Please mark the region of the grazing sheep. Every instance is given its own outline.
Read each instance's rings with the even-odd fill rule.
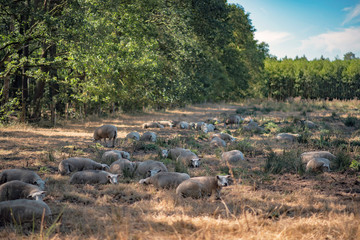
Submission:
[[[282,141],[295,142],[296,142],[298,137],[300,136],[299,134],[285,133],[279,133],[278,135],[277,133],[276,140]]]
[[[184,121],[180,121],[182,122],[179,122],[178,127],[181,129],[189,129],[190,127],[189,123]]]
[[[94,132],[94,142],[101,141],[101,139],[104,139],[105,145],[107,147],[106,138],[109,138],[110,141],[112,138],[112,146],[110,147],[114,147],[117,136],[117,128],[113,125],[104,125],[102,126],[97,128]]]
[[[306,166],[306,171],[321,172],[329,172],[330,170],[330,161],[326,158],[315,157],[308,162]]]
[[[119,174],[120,176],[125,177],[132,176],[137,166],[135,162],[132,162],[127,159],[119,159],[111,164],[110,167],[110,172],[115,174]]]
[[[172,172],[160,172],[155,175],[139,181],[140,184],[146,184],[144,185],[152,184],[157,188],[167,188],[167,189],[171,188],[175,188],[182,182],[190,178],[189,174],[184,173]]]
[[[105,184],[109,183],[116,184],[118,183],[117,179],[119,175],[117,174],[113,174],[105,171],[99,170],[85,170],[87,171],[82,171],[74,173],[69,180],[70,184]]]
[[[238,150],[231,150],[233,151],[224,152],[221,156],[222,160],[226,162],[229,162],[230,164],[235,163],[239,163],[237,162],[243,161],[245,160],[244,156],[242,152]]]
[[[210,142],[210,146],[215,147],[226,147],[226,142],[220,138],[215,136],[215,138],[214,136]]]
[[[229,141],[234,142],[235,140],[235,138],[229,134],[225,133],[216,133],[215,135],[214,133],[212,137],[218,137],[227,142],[231,142]]]
[[[51,216],[51,211],[47,204],[40,200],[17,199],[18,200],[12,200],[8,201],[0,202],[0,224],[4,225],[7,224],[16,222],[17,225],[21,223],[30,222],[34,220],[41,220],[44,214],[45,220]]]
[[[165,127],[157,122],[146,122],[148,123],[144,123],[142,126],[143,129],[150,128],[163,128]]]
[[[227,125],[231,125],[231,128],[233,128],[233,124],[237,125],[237,129],[238,128],[242,120],[243,119],[239,116],[237,115],[234,115],[230,116],[226,119],[224,123],[224,127],[227,127]]]
[[[162,162],[151,160],[146,160],[148,161],[141,162],[137,162],[137,167],[135,171],[135,176],[140,176],[141,178],[145,178],[151,176],[152,176],[159,172],[168,172],[167,168]]]
[[[140,141],[147,141],[156,142],[157,137],[156,133],[152,132],[146,132],[141,136]]]
[[[306,164],[311,160],[315,158],[325,158],[331,161],[335,160],[336,158],[336,156],[327,151],[313,151],[309,152],[305,152],[301,154],[301,160],[303,164]]]
[[[71,173],[69,172],[73,172],[87,170],[108,170],[109,166],[106,164],[101,164],[90,159],[86,158],[77,157],[73,157],[61,161],[59,164],[58,170],[61,175],[66,175]]]
[[[163,121],[159,121],[159,125],[160,124],[165,127],[169,127],[172,128],[173,126],[173,125],[172,121],[165,121],[161,120]]]
[[[43,191],[37,186],[17,180],[13,180],[5,183],[0,186],[0,201],[5,201],[19,199],[27,199],[42,200],[45,192]]]
[[[191,178],[182,182],[177,188],[176,190],[176,194],[183,197],[202,198],[202,197],[211,196],[214,191],[216,192],[216,198],[220,200],[220,191],[222,187],[227,186],[229,185],[229,181],[230,175],[224,176],[216,175],[218,176],[212,177],[197,177]]]
[[[178,156],[176,160],[177,162],[181,162],[183,165],[188,166],[195,167],[193,168],[199,167],[200,163],[200,160],[198,156],[194,153],[189,150],[184,150],[186,151],[181,151],[179,156]]]
[[[128,134],[127,134],[125,138],[128,139],[132,139],[138,141],[140,140],[140,134],[137,132],[132,132]]]
[[[30,170],[20,169],[6,169],[8,170],[3,170],[0,174],[0,184],[2,184],[13,180],[17,180],[39,186],[41,190],[45,190],[45,182],[34,172]]]
[[[204,133],[213,132],[215,131],[215,126],[212,124],[207,124],[205,123],[201,125],[201,129]]]

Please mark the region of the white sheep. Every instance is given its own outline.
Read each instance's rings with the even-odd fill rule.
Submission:
[[[120,174],[118,175],[124,177],[127,176],[132,176],[137,166],[138,165],[134,162],[132,162],[127,159],[119,159],[111,164],[110,167],[110,172],[116,174]]]
[[[0,186],[0,201],[5,201],[19,199],[27,199],[42,200],[45,192],[41,190],[38,186],[23,182],[18,180],[14,180],[5,183]]]
[[[8,201],[0,202],[0,223],[4,225],[5,224],[14,223],[14,219],[17,224],[28,222],[32,222],[34,220],[41,220],[44,214],[45,219],[51,216],[51,211],[47,204],[40,200],[17,199],[18,200],[12,200]]]
[[[233,151],[224,152],[221,156],[222,160],[231,164],[237,163],[245,160],[244,155],[241,151],[237,150],[231,150]]]
[[[176,161],[181,163],[186,166],[190,166],[195,168],[200,166],[200,158],[194,153],[189,150],[183,150],[185,151],[181,151],[179,156],[177,157]]]
[[[259,126],[256,122],[251,119],[249,123],[247,125],[243,126],[243,130],[252,132],[257,131],[263,131],[264,129]]]
[[[214,136],[210,142],[210,146],[215,147],[226,147],[226,142],[220,138],[215,136],[215,138]]]
[[[157,137],[156,133],[148,131],[149,132],[145,132],[140,138],[140,141],[147,141],[156,142]]]
[[[78,157],[73,157],[61,161],[59,164],[58,170],[61,175],[66,175],[71,173],[69,172],[73,172],[87,170],[108,170],[109,166],[106,164],[101,164],[91,159]]]
[[[217,134],[213,134],[212,137],[218,137],[227,142],[234,142],[236,139],[232,136],[230,134],[224,133],[215,133]]]
[[[164,128],[164,126],[157,122],[146,122],[148,123],[144,123],[142,126],[143,129],[150,128]]]
[[[40,189],[44,190],[45,188],[45,182],[34,172],[30,170],[20,169],[6,169],[8,170],[3,170],[0,174],[0,184],[2,184],[13,180],[17,180],[39,186],[41,188]]]
[[[201,130],[202,125],[206,123],[204,122],[195,122],[197,123],[192,123],[192,127],[196,130]]]
[[[101,160],[104,162],[109,160],[111,161],[115,161],[122,158],[129,159],[130,159],[130,153],[129,153],[125,151],[115,150],[110,150],[112,151],[107,151],[103,153]]]
[[[230,116],[226,119],[224,123],[224,127],[227,127],[227,125],[231,125],[231,127],[232,129],[234,124],[237,125],[237,129],[238,128],[242,120],[242,118],[240,116],[236,115],[232,115]]]
[[[210,196],[214,191],[216,194],[216,198],[220,200],[220,192],[222,187],[227,186],[229,185],[229,181],[230,175],[224,176],[216,175],[218,176],[212,177],[205,176],[203,177],[197,177],[191,178],[182,182],[177,188],[175,193],[179,196],[185,197],[200,198]]]
[[[279,133],[278,135],[277,133],[276,140],[281,141],[296,142],[299,136],[300,136],[299,134],[285,133]]]
[[[179,122],[178,127],[181,129],[189,129],[190,127],[189,123],[184,121],[180,121],[182,122]]]
[[[176,160],[183,150],[184,151],[188,151],[188,149],[180,148],[179,147],[172,149],[168,150],[166,149],[162,150],[162,157],[165,158],[169,157],[170,158],[173,160]]]
[[[94,132],[94,142],[101,141],[101,139],[104,139],[105,145],[107,147],[106,138],[109,138],[109,142],[112,138],[112,146],[110,147],[114,147],[117,136],[117,128],[113,125],[103,125],[103,126],[96,128]]]
[[[172,121],[168,121],[162,120],[158,122],[160,123],[158,124],[160,124],[165,127],[169,127],[172,128],[173,126],[173,125]]]
[[[156,173],[161,172],[168,172],[167,167],[161,162],[152,160],[148,160],[143,162],[138,162],[136,163],[137,165],[134,175],[139,177],[144,178],[155,175]]]
[[[311,151],[309,152],[305,152],[301,154],[301,160],[303,164],[306,164],[311,160],[315,158],[325,158],[330,160],[331,161],[335,160],[336,158],[336,156],[327,151]]]
[[[155,175],[147,178],[146,179],[142,179],[138,182],[141,184],[149,185],[150,184],[154,185],[157,188],[167,188],[167,189],[171,188],[175,188],[182,182],[190,178],[189,174],[184,173],[172,172],[160,172]]]
[[[215,131],[215,126],[212,124],[203,123],[201,126],[201,129],[204,133],[213,132]]]
[[[329,172],[330,170],[330,161],[326,158],[322,158],[316,157],[312,159],[306,164],[306,171],[311,171],[318,172],[316,171],[325,172]]]
[[[125,138],[128,139],[132,139],[138,141],[140,140],[140,134],[137,132],[129,132],[131,133],[127,134]]]
[[[119,175],[117,174],[113,174],[105,171],[99,170],[84,170],[86,171],[82,171],[74,173],[69,180],[70,184],[105,184],[110,183],[115,184],[119,183],[117,179]]]
[[[313,122],[308,120],[302,120],[300,121],[302,126],[305,127],[307,127],[309,129],[314,129],[318,126]]]

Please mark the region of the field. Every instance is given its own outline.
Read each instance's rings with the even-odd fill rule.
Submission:
[[[254,100],[236,104],[210,104],[194,105],[181,109],[135,114],[118,114],[105,117],[90,117],[84,120],[60,121],[57,127],[47,128],[45,123],[35,126],[14,124],[0,128],[0,155],[1,169],[14,168],[27,168],[36,170],[43,179],[47,179],[45,201],[50,207],[55,217],[62,215],[58,221],[36,230],[11,226],[0,229],[0,239],[211,239],[360,239],[360,181],[359,166],[355,164],[360,162],[360,101],[303,101],[295,99],[287,102],[261,101]],[[163,161],[172,172],[176,168],[175,163],[168,159],[161,159],[158,153],[159,149],[177,146],[190,148],[203,158],[200,169],[182,168],[192,176],[231,174],[235,180],[233,184],[222,189],[222,200],[217,200],[212,196],[206,199],[183,199],[177,197],[174,190],[158,190],[151,186],[140,186],[135,179],[120,179],[119,185],[68,185],[69,176],[62,176],[57,173],[57,167],[60,161],[71,156],[87,157],[100,161],[103,152],[111,149],[92,142],[93,129],[103,124],[115,124],[118,128],[118,140],[115,149],[129,151],[134,162],[152,159]],[[168,120],[201,121],[216,117],[221,119],[237,110],[242,117],[252,117],[265,131],[247,132],[240,129],[228,129],[237,139],[236,143],[229,144],[225,149],[209,147],[210,135],[191,130],[169,129],[151,129],[159,135],[156,143],[127,142],[123,138],[131,131],[146,132],[140,127],[143,122],[154,120]],[[333,171],[324,173],[306,173],[299,162],[300,153],[312,150],[325,150],[333,153],[339,158],[332,166]],[[246,162],[240,166],[230,166],[220,161],[222,150],[239,149],[245,154]],[[296,143],[277,142],[274,135],[283,131],[301,133],[300,141]],[[317,124],[317,129],[306,129],[299,122],[308,119]],[[225,130],[220,123],[220,131]]]

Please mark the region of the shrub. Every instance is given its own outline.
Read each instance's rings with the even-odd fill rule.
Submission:
[[[353,127],[357,124],[358,120],[357,118],[352,116],[348,116],[345,120],[344,122],[345,126],[349,127]]]
[[[336,153],[336,159],[332,161],[332,165],[331,166],[332,170],[336,170],[341,171],[346,170],[350,167],[351,163],[352,163],[350,154],[345,151],[341,150]]]
[[[293,172],[301,174],[304,173],[304,168],[299,157],[298,158],[298,153],[294,151],[286,151],[284,150],[282,154],[278,154],[272,151],[267,155],[264,168],[265,172],[269,173],[278,174],[289,172]]]

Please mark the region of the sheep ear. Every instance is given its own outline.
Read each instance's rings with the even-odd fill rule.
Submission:
[[[215,177],[218,179],[220,179],[220,176],[218,175]]]
[[[45,193],[45,191],[39,191],[32,193],[28,195],[28,198],[32,197],[33,198],[36,196],[41,195]]]

